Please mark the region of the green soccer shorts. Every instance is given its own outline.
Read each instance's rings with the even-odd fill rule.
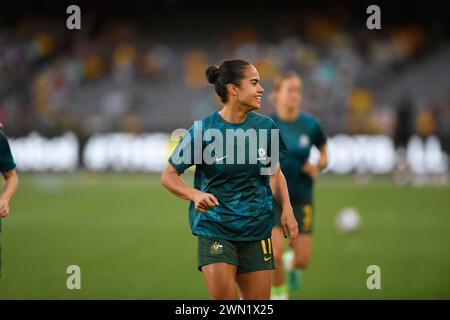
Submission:
[[[202,267],[209,264],[223,262],[237,266],[237,275],[260,270],[273,270],[275,267],[271,238],[269,238],[257,241],[232,241],[221,239],[208,237],[198,235],[198,270],[202,272]]]
[[[314,218],[314,208],[311,199],[300,202],[296,204],[292,204],[294,215],[297,221],[300,234],[313,234]],[[281,227],[281,214],[282,212],[281,207],[274,203],[275,219],[275,226]]]

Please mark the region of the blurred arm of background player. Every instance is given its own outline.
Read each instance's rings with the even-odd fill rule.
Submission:
[[[318,163],[315,165],[308,161],[304,164],[302,171],[307,174],[313,178],[318,175],[318,173],[328,165],[328,154],[327,147],[328,146],[324,145],[320,148],[320,157]]]
[[[288,190],[286,181],[284,176],[278,163],[274,174],[270,176],[270,186],[275,199],[282,208],[281,224],[285,238],[289,236],[289,243],[290,247],[294,246],[296,238],[298,237],[298,225],[293,212],[293,209],[290,202]]]
[[[5,180],[5,183],[2,194],[0,196],[0,215],[1,217],[5,217],[9,215],[9,201],[16,191],[18,186],[18,177],[15,169],[5,172],[2,173]]]

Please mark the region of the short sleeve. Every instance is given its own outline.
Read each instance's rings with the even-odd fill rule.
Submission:
[[[288,151],[287,147],[282,136],[281,131],[275,122],[273,122],[271,131],[272,130],[278,130],[279,134],[278,135],[279,140],[278,141],[278,149],[279,159],[281,159]]]
[[[327,138],[319,122],[317,121],[316,121],[313,134],[313,144],[319,149],[326,144]]]
[[[0,172],[5,173],[3,172],[7,172],[16,168],[16,164],[13,158],[9,144],[7,139],[4,133],[0,131]]]
[[[180,140],[172,153],[167,161],[177,170],[178,173],[185,173],[183,172],[194,164],[194,126],[192,126],[187,132]]]

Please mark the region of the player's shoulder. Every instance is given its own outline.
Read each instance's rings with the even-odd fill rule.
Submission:
[[[1,128],[0,130],[0,150],[3,154],[3,151],[6,149],[4,148],[9,148],[9,142],[6,134]]]
[[[214,111],[209,114],[198,120],[195,120],[191,127],[191,129],[192,129],[197,126],[201,125],[202,129],[203,130],[207,128],[215,127],[217,123],[219,118],[218,113],[218,111]]]
[[[271,115],[264,115],[254,111],[253,111],[248,114],[248,115],[249,116],[251,121],[257,123],[259,126],[264,127],[272,128],[276,124],[274,120]]]
[[[203,117],[200,121],[205,122],[213,121],[214,120],[218,118],[218,112],[217,110],[215,111],[210,113]]]
[[[7,136],[5,132],[4,132],[2,128],[4,127],[0,127],[0,139],[3,143],[3,141],[7,141]]]
[[[272,121],[275,121],[273,122],[278,123],[280,120],[277,115],[276,112],[274,112],[268,115]]]
[[[316,125],[320,125],[320,123],[319,119],[315,116],[309,113],[303,112],[302,111],[300,118],[303,121],[309,123],[307,124]]]
[[[305,119],[303,120],[312,121],[317,121],[317,118],[313,115],[311,113],[305,112],[301,112],[301,118]]]

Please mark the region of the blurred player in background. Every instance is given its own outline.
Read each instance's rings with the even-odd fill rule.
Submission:
[[[291,246],[295,242],[298,235],[298,226],[293,214],[285,179],[277,162],[275,171],[270,176],[261,174],[261,168],[269,166],[259,161],[253,164],[247,160],[242,164],[236,164],[237,153],[245,151],[245,160],[251,157],[249,144],[257,141],[247,142],[242,146],[246,149],[240,151],[240,144],[236,144],[234,136],[231,144],[236,152],[230,155],[228,147],[224,149],[224,153],[219,156],[215,150],[212,164],[202,163],[196,165],[194,188],[187,185],[180,176],[186,169],[194,164],[194,154],[195,142],[191,137],[195,137],[196,123],[177,145],[161,178],[163,185],[170,191],[182,199],[190,200],[190,222],[192,233],[198,237],[198,268],[203,274],[212,299],[237,299],[236,283],[240,290],[240,299],[270,299],[271,273],[274,268],[274,261],[271,240],[271,233],[274,221],[273,200],[272,192],[282,208],[280,218],[285,238],[289,233]],[[278,129],[271,118],[251,111],[260,109],[261,99],[263,92],[258,72],[254,66],[244,60],[228,60],[219,67],[213,66],[207,67],[206,74],[208,82],[215,85],[215,90],[223,104],[223,108],[201,119],[202,137],[206,129],[214,129],[222,133],[223,147],[227,145],[227,131],[255,129],[266,129],[268,143],[264,151],[258,142],[258,159],[273,154],[269,149],[272,129]],[[180,163],[175,160],[189,153],[189,161]],[[279,153],[287,152],[286,148],[280,137]],[[207,142],[203,140],[201,148],[202,155],[207,146]]]
[[[407,157],[407,147],[410,137],[414,134],[413,129],[414,110],[415,108],[410,97],[412,93],[408,92],[405,92],[402,97],[397,107],[396,124],[393,138],[396,152],[396,161],[392,173],[392,175],[394,182],[400,185],[406,185],[412,182],[413,178],[410,166]]]
[[[11,198],[17,190],[18,182],[18,178],[15,169],[16,165],[13,158],[8,141],[4,133],[0,129],[0,170],[4,178],[5,182],[4,186],[3,191],[0,196],[0,235],[2,230],[1,220],[9,215],[10,210],[9,206],[9,202]],[[1,275],[1,242],[0,244],[0,277]],[[4,127],[0,123],[0,128]]]
[[[313,202],[313,180],[322,169],[326,167],[328,160],[326,145],[326,137],[318,121],[312,116],[301,111],[300,107],[302,98],[302,81],[296,73],[291,72],[282,75],[275,79],[273,97],[276,108],[276,112],[272,117],[279,128],[281,135],[289,151],[280,161],[282,173],[286,176],[290,198],[300,233],[293,251],[284,252],[283,239],[283,234],[280,224],[280,208],[275,204],[275,226],[272,232],[276,268],[273,272],[272,299],[288,299],[288,289],[296,290],[300,288],[301,278],[301,270],[308,266],[311,253],[314,217]],[[320,158],[317,164],[313,164],[308,160],[312,146],[316,146],[320,152]],[[283,267],[287,270],[288,285],[286,285]]]

